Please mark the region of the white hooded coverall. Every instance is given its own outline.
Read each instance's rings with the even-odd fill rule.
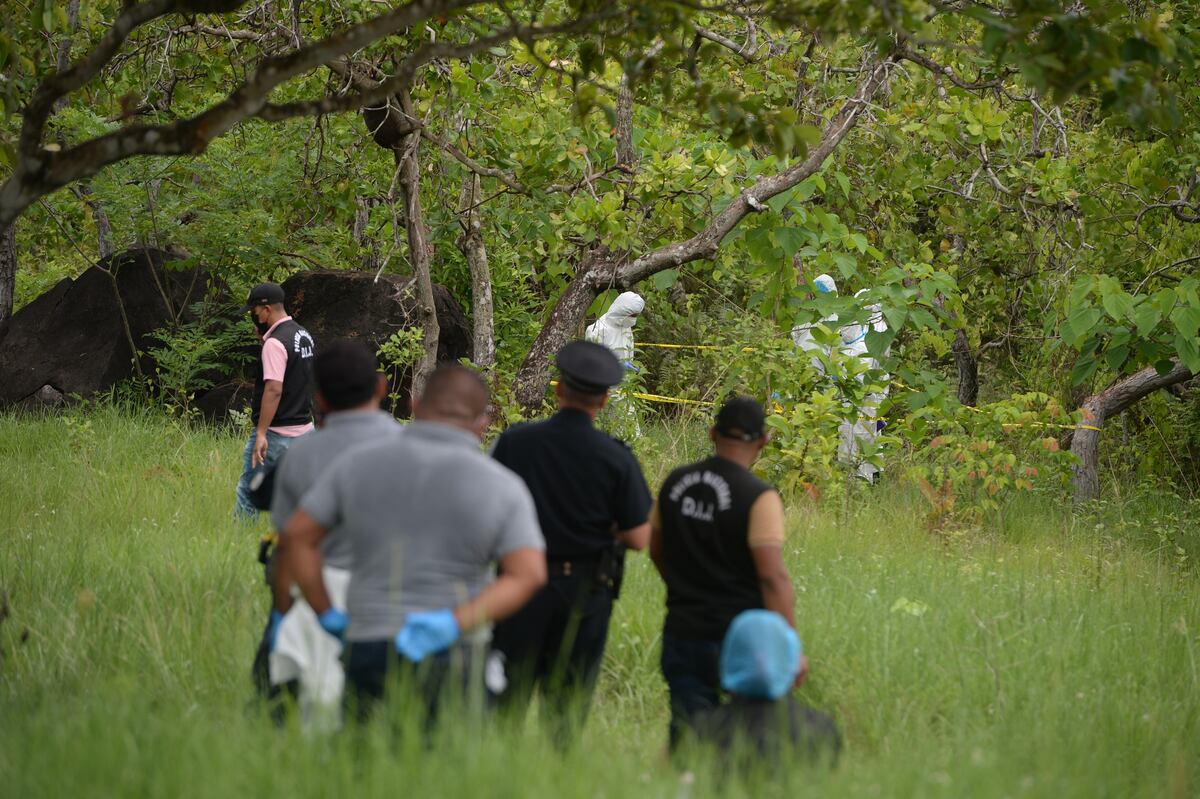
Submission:
[[[877,467],[860,459],[860,442],[866,441],[873,442],[877,435],[877,409],[887,394],[886,388],[880,393],[872,393],[865,397],[859,410],[857,422],[843,421],[839,426],[839,439],[838,456],[840,461],[854,468],[859,477],[874,482],[879,472]],[[880,369],[880,363],[867,352],[865,340],[868,331],[884,332],[888,329],[879,305],[868,306],[869,318],[864,324],[852,323],[837,328],[841,342],[838,348],[842,354],[859,358],[869,369]],[[812,334],[815,324],[797,325],[790,333],[798,349],[810,353],[824,352],[827,357],[832,354],[829,347],[818,342]],[[818,292],[836,294],[837,288],[833,278],[824,274],[813,280]],[[830,315],[821,319],[820,323],[832,330],[837,327],[838,315]],[[819,374],[826,375],[825,364],[815,354],[810,361]],[[856,293],[856,298],[864,294],[865,289]]]
[[[827,359],[831,354],[830,347],[817,341],[813,335],[813,331],[817,324],[823,325],[831,330],[835,329],[838,318],[836,314],[823,317],[818,323],[797,325],[791,330],[791,336],[794,343],[800,350],[810,353],[824,353]],[[837,289],[835,281],[828,274],[823,274],[814,279],[814,285],[819,293],[837,295]],[[825,364],[815,354],[811,359],[811,364],[816,371],[824,377],[826,371]]]
[[[855,467],[858,476],[871,482],[875,481],[880,471],[877,467],[859,458],[860,442],[873,442],[877,436],[877,409],[889,392],[885,386],[881,392],[866,394],[859,409],[858,420],[853,424],[844,421],[839,428],[841,440],[839,446],[839,459]],[[865,307],[869,315],[866,322],[845,325],[839,331],[842,343],[841,349],[844,354],[858,358],[870,369],[879,370],[881,366],[877,359],[868,353],[865,338],[871,330],[881,333],[888,329],[879,304]],[[863,289],[856,293],[855,297],[861,297],[867,290]]]
[[[607,311],[586,329],[585,338],[589,341],[601,344],[612,350],[619,360],[628,368],[634,360],[635,348],[633,329],[639,315],[644,309],[645,303],[642,297],[635,292],[627,291],[618,296]]]
[[[635,292],[628,291],[620,294],[605,313],[586,329],[585,338],[589,341],[601,344],[609,348],[628,371],[634,368],[635,346],[633,330],[639,314],[645,309],[644,299]],[[641,430],[636,409],[627,400],[623,391],[619,387],[611,392],[611,403],[605,412],[622,420],[622,436],[640,436]]]

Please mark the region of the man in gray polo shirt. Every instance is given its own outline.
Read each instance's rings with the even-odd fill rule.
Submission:
[[[346,677],[360,717],[384,696],[386,677],[393,665],[414,670],[431,716],[447,674],[475,675],[490,636],[490,624],[517,611],[546,580],[544,545],[532,499],[520,478],[480,452],[480,439],[488,424],[488,389],[478,376],[459,365],[442,366],[429,378],[423,395],[413,401],[414,421],[392,440],[363,446],[339,458],[305,496],[281,535],[280,558],[328,633],[347,637]],[[321,541],[334,528],[351,543],[352,557],[346,616],[332,606],[321,573]],[[493,563],[501,565],[501,576],[493,577]]]
[[[341,338],[321,349],[314,359],[315,401],[324,419],[321,429],[298,439],[279,462],[271,504],[271,518],[276,530],[282,530],[303,496],[339,455],[361,444],[386,440],[402,430],[402,426],[379,406],[388,389],[371,349],[361,342]],[[341,698],[343,682],[339,643],[322,632],[311,609],[303,600],[293,601],[292,581],[276,557],[270,567],[274,607],[256,665],[256,680],[271,698],[283,687],[298,681],[298,699],[306,723],[322,708],[336,707]],[[335,530],[321,541],[324,580],[335,606],[344,609],[351,557],[349,542]]]

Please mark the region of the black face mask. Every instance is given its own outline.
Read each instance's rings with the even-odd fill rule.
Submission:
[[[254,318],[253,322],[260,335],[265,335],[271,326],[268,322],[261,322]]]

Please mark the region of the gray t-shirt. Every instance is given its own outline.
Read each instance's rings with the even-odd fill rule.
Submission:
[[[336,528],[352,545],[352,557],[347,609],[350,620],[348,641],[388,640],[400,630],[407,612],[454,607],[478,595],[493,580],[492,563],[514,551],[529,548],[545,551],[531,495],[519,477],[479,451],[479,441],[467,431],[435,422],[414,421],[389,441],[361,446],[339,458],[302,499],[299,505],[326,529]],[[482,628],[471,640],[486,640],[491,631]]]
[[[389,414],[380,410],[368,411],[345,411],[330,413],[326,418],[323,427],[296,439],[280,462],[272,497],[271,520],[276,530],[281,530],[295,510],[303,496],[338,457],[354,447],[386,439],[402,430],[403,426]],[[322,540],[321,551],[325,565],[343,569],[349,569],[351,554],[350,546],[346,537],[334,530]]]

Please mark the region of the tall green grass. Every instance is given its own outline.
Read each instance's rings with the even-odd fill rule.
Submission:
[[[309,737],[293,726],[279,730],[252,704],[248,670],[268,601],[254,556],[259,528],[234,524],[230,516],[243,439],[229,432],[196,430],[148,414],[102,410],[44,418],[0,417],[0,583],[10,611],[0,628],[0,797],[271,796],[703,797],[708,796],[1195,796],[1200,777],[1200,586],[1174,546],[1122,535],[1115,518],[1134,511],[1124,505],[1102,518],[1073,519],[1060,505],[1036,496],[1011,505],[983,531],[949,538],[924,531],[920,496],[897,486],[856,494],[847,506],[792,508],[788,557],[797,590],[798,625],[813,667],[802,698],[836,716],[847,738],[843,759],[831,772],[794,768],[779,782],[722,782],[711,766],[680,773],[664,760],[667,703],[657,664],[664,591],[644,556],[634,556],[613,626],[597,701],[580,744],[561,755],[533,720],[521,730],[447,724],[434,746],[375,727],[330,738]],[[653,483],[671,466],[707,451],[702,430],[651,428],[637,447]]]

